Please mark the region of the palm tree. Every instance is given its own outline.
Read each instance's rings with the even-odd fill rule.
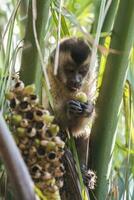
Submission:
[[[6,94],[10,89],[11,77],[14,72],[19,70],[21,80],[27,85],[34,84],[36,89],[35,93],[39,96],[40,103],[42,103],[43,90],[47,90],[47,97],[52,107],[53,107],[51,94],[49,90],[49,82],[46,71],[46,64],[51,51],[61,38],[72,36],[82,37],[86,39],[92,47],[92,52],[91,67],[95,65],[97,55],[98,53],[97,82],[96,109],[97,115],[92,127],[91,135],[89,145],[89,159],[88,167],[96,172],[97,180],[95,190],[88,191],[83,182],[79,159],[77,153],[74,138],[68,138],[66,145],[65,161],[66,169],[66,173],[64,176],[64,186],[60,194],[45,197],[41,191],[37,187],[35,190],[40,199],[84,199],[95,199],[102,200],[107,199],[111,200],[122,199],[133,199],[134,195],[132,183],[133,171],[133,149],[133,137],[132,133],[133,129],[133,59],[133,38],[134,30],[133,26],[134,16],[134,4],[133,0],[117,0],[105,0],[101,1],[97,0],[73,1],[51,0],[41,1],[31,0],[27,1],[11,1],[2,5],[6,6],[0,9],[0,15],[3,22],[0,27],[1,39],[1,49],[0,56],[1,60],[0,75],[0,106],[3,117],[9,113],[9,107],[6,100]],[[14,199],[14,194],[22,194],[22,199],[35,199],[33,188],[28,182],[26,187],[20,187],[20,183],[24,184],[25,181],[31,181],[27,171],[23,171],[25,167],[24,163],[20,161],[16,162],[15,158],[18,154],[17,146],[13,143],[15,148],[14,153],[10,155],[11,160],[8,161],[9,152],[13,153],[10,148],[5,151],[3,146],[11,147],[9,142],[13,142],[13,138],[10,138],[11,133],[9,131],[2,116],[0,116],[0,135],[2,143],[0,149],[4,163],[1,164],[1,197],[7,199]],[[12,183],[19,193],[14,192],[7,183],[7,176],[5,170],[5,166]],[[17,177],[17,172],[9,170],[12,165],[18,168],[18,163],[21,177]],[[31,191],[32,197],[27,197],[27,191]],[[23,173],[25,173],[26,180],[23,180]],[[6,27],[3,25],[8,21]],[[20,41],[17,45],[16,41]]]

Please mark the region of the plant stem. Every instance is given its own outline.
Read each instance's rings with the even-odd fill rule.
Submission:
[[[134,0],[121,0],[119,6],[118,12],[115,21],[112,38],[111,47],[112,48],[120,52],[116,54],[110,54],[108,57],[102,85],[97,103],[97,118],[93,128],[91,136],[90,157],[91,161],[90,166],[94,170],[96,171],[98,179],[96,188],[95,193],[97,200],[102,200],[106,199],[106,197],[108,190],[108,183],[109,175],[111,168],[111,164],[113,148],[115,143],[116,131],[120,110],[120,107],[122,102],[122,98],[124,83],[126,76],[128,63],[128,59],[131,47],[133,42],[134,28],[133,24],[134,20]]]
[[[6,123],[3,118],[1,112],[0,115],[0,150],[1,156],[3,160],[5,166],[9,175],[11,181],[16,193],[15,193],[17,198],[15,199],[26,200],[35,200],[34,185],[29,174],[25,164],[18,149],[6,124]]]
[[[119,2],[121,0],[112,0],[111,4],[109,8],[109,11],[108,11],[103,24],[102,31],[103,32],[110,33],[112,31],[114,23],[115,17],[117,13]],[[101,38],[100,40],[100,44],[104,44],[105,38]]]
[[[21,79],[23,80],[26,85],[30,84],[35,83],[37,93],[39,94],[41,93],[42,79],[42,74],[41,63],[37,48],[33,27],[33,17],[32,0],[30,0],[29,3],[28,14],[28,18],[26,30],[26,33],[24,41],[24,46],[22,54],[22,58],[20,74]],[[44,37],[46,32],[46,28],[48,19],[50,2],[49,0],[44,1],[40,0],[37,0],[36,3],[36,9],[37,15],[36,24],[36,28],[37,36],[40,47],[42,53],[43,55],[44,47]]]

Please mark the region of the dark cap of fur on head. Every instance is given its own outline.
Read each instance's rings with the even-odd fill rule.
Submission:
[[[70,54],[73,60],[78,64],[80,64],[86,60],[89,55],[91,51],[88,45],[83,39],[79,38],[71,38],[67,39],[62,42],[61,41],[60,47],[60,51],[65,52],[70,52]]]
[[[88,45],[83,39],[79,38],[70,38],[63,40],[60,44],[60,52],[70,52],[70,54],[75,63],[80,64],[84,62],[87,58],[91,52],[90,47]],[[50,58],[52,63],[54,62],[54,59],[56,48],[52,53]]]

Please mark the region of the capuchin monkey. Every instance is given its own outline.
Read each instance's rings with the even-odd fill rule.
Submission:
[[[59,53],[58,68],[57,75],[54,75],[54,71],[55,59],[56,50],[53,51],[50,57],[49,65],[47,69],[51,87],[51,93],[53,98],[54,110],[57,122],[63,130],[69,129],[73,136],[78,139],[76,141],[78,153],[84,150],[86,151],[86,144],[87,139],[90,134],[91,124],[94,118],[95,114],[94,102],[96,86],[95,80],[95,76],[93,71],[93,67],[91,71],[90,69],[91,50],[88,45],[83,39],[79,38],[68,38],[61,41],[59,48]],[[76,99],[76,94],[79,92],[84,92],[87,96],[88,99],[86,103],[81,102]],[[83,156],[79,159],[85,164],[85,158]],[[85,151],[85,157],[86,153]]]

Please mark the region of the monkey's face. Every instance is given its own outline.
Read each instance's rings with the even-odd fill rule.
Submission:
[[[66,86],[70,91],[75,91],[81,88],[82,85],[87,74],[89,66],[87,65],[76,65],[76,63],[72,62],[68,63],[67,62],[65,66],[64,64],[63,70],[64,68],[64,76],[60,77],[62,78],[62,80]]]
[[[90,56],[91,52],[89,47],[85,42],[84,40],[75,38],[71,38],[64,41],[60,44],[59,58],[58,77],[58,78],[61,82],[61,84],[64,84],[66,88],[67,88],[71,91],[75,91],[81,88],[89,69],[90,60]]]

